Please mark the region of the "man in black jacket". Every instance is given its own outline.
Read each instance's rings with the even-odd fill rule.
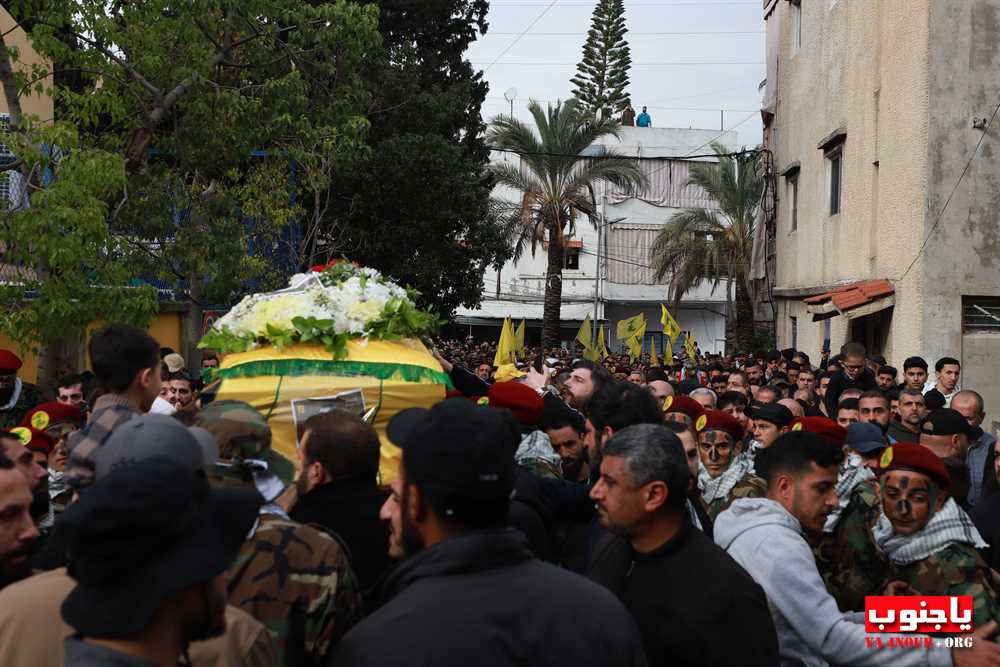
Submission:
[[[866,365],[866,351],[863,345],[851,342],[841,346],[841,369],[833,374],[826,389],[824,400],[827,408],[827,414],[835,417],[841,393],[848,388],[855,388],[864,392],[878,387],[874,373]]]
[[[477,406],[464,399],[448,399],[429,410],[413,408],[400,412],[389,422],[388,437],[404,451],[401,466],[380,516],[391,523],[390,554],[406,558],[382,581],[377,598],[383,605],[342,640],[335,661],[336,666],[375,665],[382,667],[421,665],[502,667],[518,665],[591,667],[645,665],[638,633],[626,609],[607,591],[581,577],[533,558],[526,548],[523,535],[507,527],[509,499],[515,480],[514,454],[520,440],[518,426],[506,411]]]
[[[649,664],[728,667],[734,665],[770,667],[778,664],[778,640],[763,590],[742,567],[693,525],[684,506],[689,473],[680,440],[664,426],[645,424],[622,429],[605,444],[600,479],[591,491],[603,524],[619,535],[606,536],[588,568],[588,576],[617,594],[637,621]]]
[[[298,499],[290,513],[292,519],[300,523],[321,525],[338,535],[346,545],[362,590],[368,591],[390,564],[386,548],[389,532],[387,526],[378,518],[379,511],[388,494],[377,487],[380,452],[380,444],[375,430],[358,417],[342,411],[332,411],[310,417],[305,423],[299,449],[302,471],[298,485]]]

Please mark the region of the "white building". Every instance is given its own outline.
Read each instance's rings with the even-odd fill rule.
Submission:
[[[662,327],[660,323],[660,304],[667,302],[667,286],[653,277],[648,252],[659,229],[675,213],[687,208],[712,208],[716,206],[699,187],[687,186],[689,166],[694,162],[710,160],[712,141],[735,149],[737,133],[695,129],[623,127],[620,141],[612,136],[600,141],[622,154],[642,158],[641,165],[649,180],[649,186],[640,193],[624,192],[609,184],[596,192],[607,224],[600,234],[590,221],[581,216],[566,250],[561,315],[563,340],[571,341],[586,315],[610,325],[612,335],[617,321],[644,312],[647,320],[647,351],[650,339],[657,341],[657,350],[662,350]],[[534,257],[528,250],[518,263],[508,262],[499,273],[491,269],[484,275],[483,302],[478,310],[459,309],[456,322],[471,327],[499,327],[504,317],[526,320],[530,339],[537,340],[541,327],[547,254],[540,245]],[[679,313],[673,313],[681,328],[691,332],[703,352],[721,352],[724,347],[725,325],[725,284],[714,291],[704,283],[684,296]],[[520,160],[517,155],[494,152],[493,161]],[[516,193],[500,187],[494,194],[517,202]],[[619,345],[613,338],[606,341],[613,350]],[[594,285],[600,256],[600,280]]]

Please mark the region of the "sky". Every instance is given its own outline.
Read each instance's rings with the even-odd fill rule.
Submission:
[[[737,130],[740,145],[753,146],[761,142],[762,128],[759,111],[761,96],[758,87],[765,77],[763,3],[757,0],[624,0],[632,64],[629,92],[636,112],[645,104],[655,127],[695,128]],[[484,71],[491,88],[482,110],[485,121],[510,110],[510,105],[503,92],[515,87],[514,115],[528,120],[528,98],[543,102],[569,98],[572,92],[571,77],[575,75],[596,0],[490,0],[487,34],[471,45],[466,55],[476,68]]]

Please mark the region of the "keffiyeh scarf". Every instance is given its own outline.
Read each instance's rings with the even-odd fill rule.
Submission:
[[[561,476],[561,458],[555,452],[547,435],[541,431],[534,431],[523,436],[515,455],[515,461],[520,465],[531,467],[540,463],[544,469],[548,469]]]
[[[868,468],[862,464],[860,458],[855,455],[851,455],[841,464],[835,489],[837,494],[838,504],[828,517],[823,528],[824,533],[833,533],[843,513],[849,503],[854,489],[861,483],[870,479],[874,479],[874,473]]]
[[[876,544],[896,564],[905,565],[924,559],[952,544],[968,544],[978,549],[988,546],[965,511],[958,506],[954,499],[949,498],[940,510],[936,512],[924,528],[915,534],[906,536],[895,534],[891,523],[883,510],[873,533]]]
[[[731,491],[742,478],[753,470],[753,461],[751,457],[740,453],[734,459],[727,470],[717,477],[712,478],[703,464],[699,460],[699,467],[698,486],[706,503],[710,504],[716,500],[727,497]]]

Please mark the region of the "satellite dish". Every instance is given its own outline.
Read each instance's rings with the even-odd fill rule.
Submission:
[[[504,91],[503,95],[506,100],[511,101],[515,100],[517,96],[517,92],[518,92],[516,87],[512,87]]]

